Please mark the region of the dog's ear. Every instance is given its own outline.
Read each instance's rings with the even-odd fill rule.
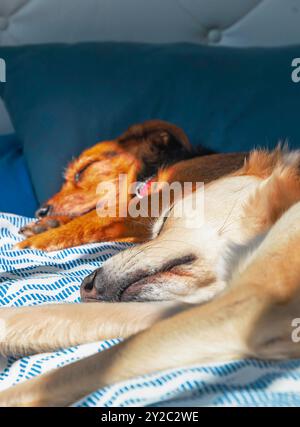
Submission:
[[[121,143],[136,142],[140,143],[144,141],[151,143],[160,145],[165,146],[171,143],[175,143],[183,147],[184,149],[189,150],[191,149],[191,145],[187,136],[183,130],[177,126],[168,122],[160,120],[151,120],[132,126],[117,139]]]
[[[162,148],[166,147],[170,148],[176,148],[181,149],[184,151],[191,151],[192,148],[188,138],[184,131],[179,127],[173,124],[166,122],[158,120],[154,120],[143,123],[144,130],[148,140]]]
[[[184,131],[175,125],[161,120],[151,120],[137,125],[131,126],[118,140],[124,147],[142,161],[146,165],[150,164],[158,168],[163,165],[167,165],[190,157],[193,150],[188,138]]]

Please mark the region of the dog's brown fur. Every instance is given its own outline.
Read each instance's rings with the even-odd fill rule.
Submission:
[[[138,125],[132,126],[116,140],[102,142],[86,150],[67,167],[65,174],[65,181],[60,191],[46,202],[37,212],[38,220],[24,227],[20,231],[28,238],[18,244],[18,248],[33,248],[45,250],[53,250],[65,248],[82,244],[108,240],[143,241],[147,236],[136,234],[133,227],[127,227],[115,220],[107,218],[99,221],[96,211],[97,203],[101,202],[105,204],[112,195],[108,194],[97,194],[97,188],[100,183],[107,182],[115,182],[122,173],[127,175],[127,187],[122,190],[128,195],[127,201],[133,196],[127,192],[132,182],[143,181],[156,174],[160,167],[166,167],[178,161],[195,156],[195,152],[192,148],[186,135],[180,128],[170,123],[159,120],[150,120]],[[207,149],[199,148],[196,153],[200,155],[207,153]],[[46,214],[42,214],[46,207],[47,206]]]
[[[246,239],[242,245],[233,245],[229,257],[224,244],[220,254],[225,264],[225,286],[219,295],[205,304],[198,304],[190,309],[187,304],[175,302],[148,303],[94,303],[78,305],[63,305],[14,309],[4,309],[0,311],[1,326],[0,347],[2,352],[23,354],[54,349],[110,337],[135,335],[110,349],[34,379],[0,393],[0,404],[5,405],[41,406],[46,405],[67,405],[97,389],[119,381],[159,370],[200,363],[212,362],[244,357],[253,357],[265,359],[283,359],[300,357],[300,344],[292,341],[292,320],[299,316],[300,298],[300,184],[298,171],[300,160],[299,152],[289,153],[277,149],[277,153],[254,152],[243,167],[231,174],[207,185],[207,204],[213,203],[207,221],[209,227],[217,222],[216,234],[211,233],[214,239],[235,237],[238,242]],[[177,237],[176,244],[184,255],[188,243],[190,253],[199,248],[202,261],[198,266],[198,288],[213,286],[211,282],[205,283],[208,274],[217,274],[217,271],[203,269],[204,265],[214,268],[216,263],[210,264],[212,253],[207,256],[207,250],[215,250],[210,241],[203,239],[198,240],[199,235],[193,236],[194,231],[184,230],[168,218],[159,232],[158,237],[149,244],[157,255],[162,256],[162,246],[166,234]],[[238,228],[231,229],[227,235],[218,225],[220,221],[225,225],[228,220],[227,212],[236,207],[235,218]],[[218,200],[212,198],[217,194],[223,195],[229,206],[222,202],[223,211],[218,210]],[[146,256],[138,260],[138,252],[126,252],[134,258],[135,263],[145,262]],[[181,280],[181,271],[172,273],[174,281]],[[156,239],[161,243],[156,249]],[[198,160],[190,160],[195,166]],[[189,240],[192,235],[194,244]]]

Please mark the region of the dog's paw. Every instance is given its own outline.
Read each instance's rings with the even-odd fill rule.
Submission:
[[[56,230],[50,230],[45,233],[34,235],[22,241],[17,243],[13,248],[18,250],[23,249],[33,249],[45,251],[53,251],[61,249],[65,247],[63,240],[57,239],[57,235],[52,235],[52,231]]]
[[[34,235],[40,234],[50,229],[56,228],[66,222],[61,219],[62,218],[51,217],[47,217],[30,223],[20,228],[19,233],[25,236],[26,237],[30,237]]]

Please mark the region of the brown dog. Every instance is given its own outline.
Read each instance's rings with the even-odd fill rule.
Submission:
[[[77,160],[73,161],[68,167],[65,174],[65,182],[60,191],[43,205],[36,213],[38,220],[24,227],[19,231],[28,238],[18,244],[18,248],[32,248],[44,250],[56,250],[88,243],[112,240],[138,242],[148,238],[146,230],[141,228],[136,220],[130,219],[105,217],[99,218],[96,211],[96,206],[99,201],[105,204],[110,195],[97,194],[97,188],[99,183],[116,181],[120,175],[126,174],[128,186],[137,181],[145,182],[153,177],[161,166],[165,167],[181,160],[193,157],[196,153],[192,148],[187,137],[183,131],[175,125],[159,120],[151,120],[131,127],[116,140],[102,142],[84,151]],[[197,155],[207,154],[208,150],[201,148],[197,150]],[[124,192],[128,193],[128,188],[124,188]]]

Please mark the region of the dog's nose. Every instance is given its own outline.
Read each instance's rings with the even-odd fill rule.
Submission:
[[[95,285],[95,279],[97,275],[97,272],[101,269],[97,269],[99,270],[96,270],[85,278],[82,283],[80,288],[80,292],[81,300],[84,301],[92,299],[97,299],[97,289]]]
[[[93,272],[84,279],[81,285],[80,289],[81,301],[88,301],[93,300],[111,302],[117,299],[117,292],[114,287],[105,271],[104,267],[100,267]]]
[[[36,211],[35,216],[38,218],[42,218],[46,216],[50,213],[51,209],[51,205],[43,205]]]

